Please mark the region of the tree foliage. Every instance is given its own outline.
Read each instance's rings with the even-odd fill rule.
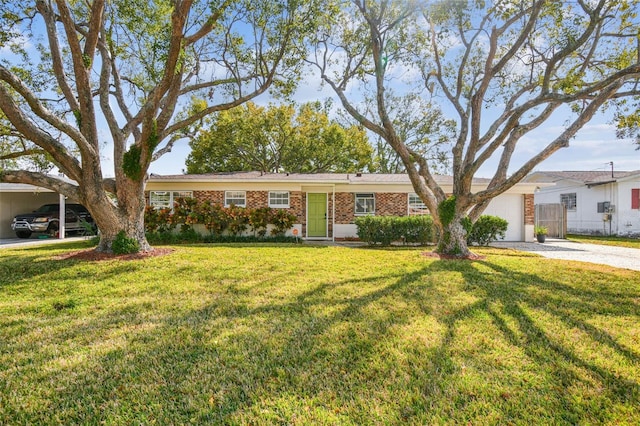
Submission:
[[[335,91],[347,111],[365,127],[386,141],[400,157],[416,191],[432,213],[440,235],[439,251],[467,257],[470,253],[465,238],[464,218],[477,219],[492,199],[511,188],[541,162],[568,144],[576,134],[600,109],[624,106],[623,112],[637,110],[640,74],[638,0],[600,0],[589,2],[535,1],[456,2],[384,1],[354,0],[345,4],[341,14],[333,15],[317,36],[314,63],[320,71],[322,80]],[[448,140],[453,178],[453,194],[447,194],[438,184],[427,156],[415,148],[398,123],[397,116],[416,116],[415,108],[397,111],[397,97],[420,97],[426,109],[442,113],[456,124]],[[563,128],[540,149],[534,150],[526,145],[537,129],[553,120],[564,123]],[[472,182],[479,169],[485,164],[496,164],[494,175],[486,188],[472,191]],[[450,195],[455,196],[451,220],[445,223],[438,215],[438,206],[448,201]],[[520,163],[514,162],[514,152],[531,150],[528,160]],[[373,100],[373,104],[359,102],[363,96]],[[424,120],[433,121],[423,110]]]
[[[315,30],[317,20],[325,13],[333,13],[327,3],[314,0],[277,0],[257,3],[249,0],[180,1],[104,0],[69,2],[58,0],[39,0],[34,3],[0,0],[0,49],[4,52],[0,64],[0,110],[3,119],[2,154],[6,160],[29,154],[32,146],[46,153],[54,164],[76,184],[38,171],[2,169],[0,181],[28,183],[50,188],[86,205],[102,231],[99,250],[110,250],[113,240],[120,231],[139,242],[142,250],[150,250],[145,238],[143,223],[145,179],[150,163],[170,151],[176,142],[191,134],[208,115],[240,105],[268,91],[286,95],[294,89],[305,52],[304,37]],[[114,162],[115,178],[105,178],[100,162],[107,156]]]
[[[208,125],[190,144],[192,150],[186,161],[187,173],[199,173],[241,171],[284,172],[296,173],[349,172],[368,170],[372,168],[372,149],[366,134],[362,128],[357,126],[346,127],[330,119],[319,102],[303,104],[297,111],[292,105],[261,107],[250,102],[242,106],[219,113],[212,117]]]

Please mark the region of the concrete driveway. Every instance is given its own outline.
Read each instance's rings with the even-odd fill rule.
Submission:
[[[79,236],[67,237],[63,239],[51,238],[40,238],[36,236],[27,239],[15,238],[0,239],[0,249],[7,248],[14,248],[34,246],[48,244],[55,244],[59,243],[77,241],[81,241],[92,237]]]
[[[548,239],[543,244],[535,242],[496,242],[491,244],[491,246],[509,248],[538,254],[544,257],[556,259],[579,261],[606,265],[615,267],[640,271],[640,249],[628,248],[575,242],[564,240]]]

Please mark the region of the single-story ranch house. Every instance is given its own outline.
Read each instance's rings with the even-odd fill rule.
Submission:
[[[175,175],[163,175],[151,174],[146,185],[147,204],[157,207],[171,207],[177,197],[192,197],[202,201],[207,200],[225,206],[233,205],[251,208],[267,207],[287,209],[298,218],[294,227],[301,238],[337,240],[356,237],[355,217],[363,215],[395,215],[402,216],[427,213],[427,209],[416,194],[407,174],[324,173],[320,174],[300,174],[246,172]],[[538,185],[534,183],[520,183],[492,201],[484,213],[505,218],[509,224],[505,241],[532,241],[534,236],[534,192]],[[438,179],[445,192],[451,192],[453,178],[439,175]],[[489,179],[474,179],[473,191],[483,190],[489,182]]]
[[[640,235],[640,170],[632,171],[604,171],[541,171],[535,172],[528,176],[526,181],[532,183],[539,184],[540,190],[535,193],[535,204],[561,204],[566,207],[567,233],[629,236],[627,235]],[[543,184],[553,184],[547,187]]]
[[[152,174],[148,180],[145,193],[149,205],[160,207],[171,207],[177,197],[193,197],[201,201],[207,200],[224,205],[233,204],[250,208],[267,207],[287,209],[298,218],[294,227],[302,238],[335,240],[356,237],[355,217],[362,215],[405,215],[424,214],[428,211],[415,193],[407,175],[399,174],[351,174],[339,173],[317,174],[280,174],[253,172],[238,172],[198,175],[175,175],[167,176]],[[509,222],[505,241],[532,241],[534,220],[534,192],[541,183],[520,183],[492,201],[484,213],[502,217]],[[47,189],[24,184],[0,183],[0,238],[15,238],[10,222],[16,214],[33,211],[43,204],[60,202],[60,195]],[[439,175],[438,180],[446,192],[451,192],[452,178]],[[489,179],[475,179],[473,191],[482,190],[488,183]]]

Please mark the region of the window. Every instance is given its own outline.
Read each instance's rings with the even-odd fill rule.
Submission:
[[[355,215],[371,215],[375,214],[375,198],[373,193],[356,193],[355,196]]]
[[[424,203],[417,194],[413,193],[414,194],[408,194],[408,215],[412,216],[413,215],[424,215],[430,213],[428,209]]]
[[[560,202],[569,210],[575,211],[577,207],[576,197],[576,193],[569,193],[567,194],[561,194],[560,197]]]
[[[193,197],[193,191],[150,191],[149,205],[157,209],[162,209],[166,208],[173,209],[175,201],[179,198],[189,198]]]
[[[598,202],[597,205],[597,213],[608,213],[610,209],[610,202]]]
[[[638,188],[633,188],[631,194],[631,208],[634,209],[640,209],[640,189]]]
[[[225,191],[225,207],[232,205],[232,204],[239,207],[246,207],[246,191]]]
[[[289,196],[289,192],[285,191],[269,191],[269,207],[276,208],[290,208]]]

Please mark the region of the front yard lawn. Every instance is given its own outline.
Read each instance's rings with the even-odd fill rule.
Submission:
[[[477,261],[446,261],[423,256],[424,249],[379,249],[282,245],[175,246],[173,254],[130,261],[103,261],[55,260],[59,254],[86,246],[80,243],[18,250],[0,249],[0,424],[349,424],[640,424],[640,275],[636,272],[595,265],[550,260],[505,249],[475,249],[487,258]]]
[[[640,249],[640,238],[633,238],[610,236],[596,236],[582,235],[570,234],[572,235],[567,235],[567,239],[573,241],[585,243],[597,244],[633,248]]]

